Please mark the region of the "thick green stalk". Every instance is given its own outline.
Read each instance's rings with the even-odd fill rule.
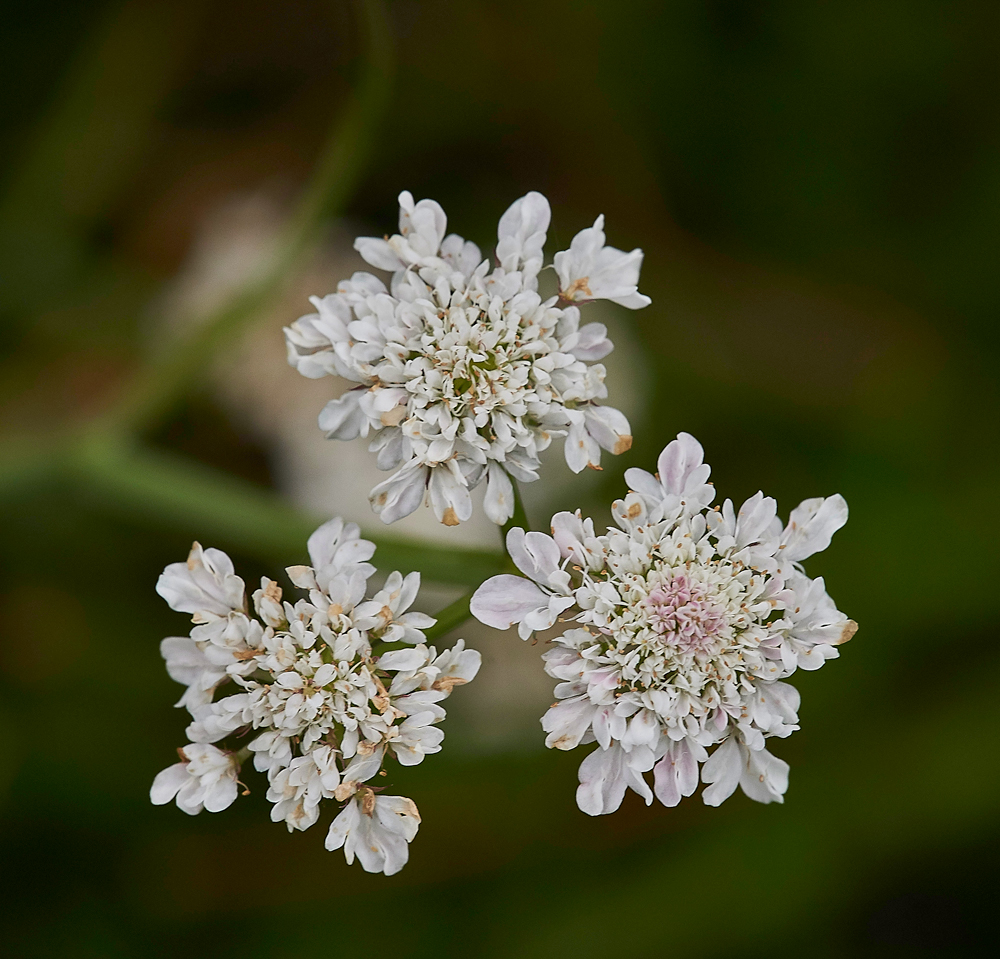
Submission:
[[[424,631],[428,641],[433,641],[448,633],[462,624],[470,617],[470,601],[475,590],[473,589],[460,597],[440,611],[435,614],[437,621],[433,626]]]
[[[507,556],[506,566],[510,571],[518,572],[507,552],[506,540],[508,532],[514,528],[521,528],[527,531],[531,529],[517,482],[512,478],[511,480],[514,498],[514,506],[513,515],[501,528],[500,532],[502,545],[504,552]]]
[[[426,632],[428,640],[433,640],[449,632],[470,617],[469,605],[475,588],[467,594],[460,597],[437,614],[437,623]],[[506,542],[507,533],[515,527],[530,531],[530,526],[519,489],[516,481],[511,479],[514,498],[514,508],[512,516],[500,529],[501,540],[504,551],[504,570],[521,574],[507,553]]]
[[[171,454],[108,441],[92,440],[79,445],[68,466],[81,491],[104,507],[137,522],[164,525],[209,543],[232,548],[272,563],[276,557],[288,564],[305,559],[305,541],[322,520],[301,512],[264,488]],[[364,536],[378,545],[378,563],[382,568],[419,571],[429,581],[474,587],[501,569],[501,553],[441,547],[365,532]]]

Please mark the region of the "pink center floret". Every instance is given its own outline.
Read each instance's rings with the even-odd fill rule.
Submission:
[[[679,573],[668,582],[654,589],[643,601],[648,613],[650,625],[668,643],[690,652],[707,651],[726,624],[726,619],[722,611],[708,598],[706,588],[700,583],[691,584],[685,574]]]

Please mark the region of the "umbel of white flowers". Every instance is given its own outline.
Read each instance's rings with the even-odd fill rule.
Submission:
[[[359,272],[339,284],[336,293],[311,300],[316,309],[286,329],[289,362],[308,378],[337,375],[359,385],[324,407],[318,423],[329,438],[370,437],[379,468],[396,472],[370,492],[371,505],[386,524],[414,512],[426,496],[439,521],[454,526],[472,516],[471,490],[486,479],[485,511],[491,520],[502,525],[513,515],[514,497],[510,477],[526,482],[538,479],[539,455],[555,437],[565,437],[565,458],[574,472],[599,465],[601,448],[619,454],[631,446],[630,426],[621,411],[597,403],[607,396],[601,359],[614,348],[602,323],[580,324],[580,305],[602,298],[636,310],[651,302],[637,290],[642,251],[627,253],[606,245],[602,217],[575,236],[569,249],[555,254],[553,266],[559,282],[559,294],[543,301],[536,289],[551,212],[545,196],[533,191],[515,202],[500,218],[494,264],[483,258],[477,246],[454,234],[446,235],[447,217],[438,203],[400,193],[399,233],[385,239],[358,237],[354,247],[371,266],[393,273],[388,287],[371,273]]]
[[[392,874],[402,869],[421,817],[409,798],[385,795],[373,781],[390,757],[405,766],[420,763],[426,755],[440,751],[443,734],[436,724],[446,716],[441,704],[455,686],[472,681],[480,667],[480,655],[462,642],[441,653],[426,645],[423,631],[436,621],[420,612],[407,612],[419,589],[420,573],[390,574],[383,589],[364,600],[375,545],[359,537],[359,528],[338,518],[321,526],[307,541],[313,567],[295,566],[286,571],[293,584],[308,593],[293,604],[283,599],[278,583],[264,578],[252,598],[256,618],[249,614],[243,582],[226,553],[194,544],[186,563],[169,564],[157,583],[157,591],[174,610],[191,614],[195,625],[189,636],[164,638],[161,648],[170,676],[187,687],[177,706],[186,707],[195,719],[186,729],[190,743],[178,750],[181,761],[157,774],[151,790],[151,801],[160,805],[172,801],[189,814],[221,811],[238,798],[240,766],[252,754],[254,767],[268,776],[271,819],[303,831],[318,821],[322,799],[346,803],[328,831],[326,849],[344,848],[348,864],[357,856],[366,871]],[[217,692],[230,682],[233,694],[221,698]],[[242,738],[246,744],[238,752],[234,744]]]
[[[503,630],[517,622],[522,639],[566,619],[580,624],[552,640],[554,647],[544,654],[547,673],[557,680],[556,703],[542,719],[547,746],[566,750],[595,740],[599,746],[581,762],[577,805],[592,816],[616,811],[629,787],[650,803],[654,795],[668,807],[694,792],[701,777],[705,804],[720,805],[739,785],[750,798],[762,802],[782,801],[788,782],[788,765],[767,751],[765,741],[797,730],[799,693],[785,681],[797,668],[819,669],[858,628],[828,597],[822,578],[807,578],[800,562],[826,548],[849,514],[840,495],[803,501],[784,526],[776,516],[776,501],[758,492],[736,512],[731,501],[709,510],[715,494],[699,442],[684,432],[659,455],[657,476],[632,468],[624,474],[632,490],[612,507],[616,527],[598,536],[591,520],[565,511],[552,517],[552,536],[512,528],[507,537],[508,553],[526,578],[502,574],[483,583],[472,600],[472,613],[485,624]],[[643,776],[653,769],[653,791]]]

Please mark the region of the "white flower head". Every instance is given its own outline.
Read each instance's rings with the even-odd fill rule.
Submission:
[[[179,703],[194,717],[187,730],[191,742],[180,751],[182,761],[158,774],[151,789],[151,801],[161,805],[173,799],[187,814],[224,809],[237,798],[239,766],[252,755],[254,768],[268,776],[267,799],[273,803],[271,819],[302,831],[319,821],[324,801],[347,802],[328,839],[328,849],[344,847],[349,863],[356,853],[365,869],[392,874],[404,865],[420,819],[411,800],[377,795],[379,788],[363,785],[378,775],[390,758],[407,767],[442,749],[443,702],[455,687],[474,679],[482,658],[461,641],[440,653],[426,642],[425,630],[434,625],[435,619],[410,609],[419,591],[420,574],[390,573],[382,589],[365,599],[375,545],[360,538],[360,528],[336,518],[320,527],[307,542],[312,565],[287,568],[288,578],[307,595],[292,604],[275,581],[264,578],[252,598],[253,617],[228,555],[195,545],[188,563],[168,565],[156,588],[174,609],[192,613],[196,624],[188,637],[168,637],[160,646],[171,677],[188,688]],[[218,695],[230,683],[231,695]]]
[[[558,702],[541,719],[549,748],[566,749],[596,741],[599,747],[581,763],[577,805],[592,816],[617,810],[627,788],[672,807],[704,781],[704,802],[719,805],[739,786],[757,802],[781,802],[788,783],[788,765],[765,750],[765,741],[797,730],[799,693],[785,681],[798,668],[815,669],[838,654],[837,646],[849,640],[858,627],[834,606],[821,579],[808,579],[800,562],[829,545],[832,535],[847,521],[847,506],[841,495],[807,500],[793,511],[786,526],[777,518],[775,501],[758,492],[736,512],[731,501],[710,510],[714,494],[700,444],[685,432],[663,450],[655,476],[635,468],[625,473],[632,490],[612,507],[615,526],[600,536],[581,514],[559,513],[552,519],[552,535],[512,529],[507,540],[509,555],[525,576],[499,575],[482,584],[472,600],[472,613],[483,623],[502,630],[516,623],[523,639],[560,621],[574,622],[543,656],[548,674],[560,681],[555,691]],[[653,789],[643,775],[653,770]]]
[[[515,202],[500,219],[495,266],[481,256],[478,246],[454,234],[446,235],[447,219],[437,202],[400,194],[399,233],[388,238],[359,238],[354,246],[369,265],[393,273],[389,285],[363,271],[340,283],[336,293],[312,300],[317,312],[302,317],[286,329],[289,362],[307,377],[337,375],[359,384],[321,411],[318,424],[330,439],[368,438],[380,468],[394,473],[370,492],[372,507],[386,524],[399,520],[427,501],[443,524],[454,525],[471,518],[471,490],[486,481],[485,511],[500,526],[514,514],[512,478],[527,482],[538,479],[539,455],[555,438],[563,437],[567,464],[576,472],[599,465],[602,448],[618,455],[632,445],[629,423],[618,410],[599,404],[607,395],[604,366],[596,362],[614,349],[603,324],[580,324],[579,304],[604,298],[636,310],[650,303],[637,290],[642,251],[626,253],[604,245],[603,217],[573,240],[570,250],[554,255],[561,293],[543,301],[536,289],[551,212],[546,197],[533,191]]]

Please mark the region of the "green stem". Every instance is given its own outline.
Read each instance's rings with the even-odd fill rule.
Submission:
[[[293,508],[272,492],[240,479],[173,455],[122,443],[103,437],[79,443],[67,465],[82,491],[105,508],[145,524],[166,524],[189,536],[203,538],[265,560],[282,557],[286,563],[303,557],[305,541],[321,520]],[[364,535],[377,544],[380,566],[419,571],[430,581],[474,587],[501,569],[502,556],[495,552],[438,547],[365,531]]]
[[[0,449],[0,498],[16,497],[27,491],[35,490],[56,478],[65,461],[65,452],[59,443],[42,438],[36,441],[26,438],[19,437],[6,441]]]
[[[471,590],[435,614],[437,621],[433,626],[424,631],[428,641],[434,640],[446,634],[459,626],[470,617],[470,601],[475,590]]]
[[[501,542],[506,558],[506,568],[512,572],[519,573],[509,556],[506,544],[508,532],[514,528],[521,528],[527,531],[531,529],[517,482],[511,477],[514,499],[514,507],[512,516],[500,529]]]
[[[507,533],[513,528],[521,528],[527,531],[531,529],[524,506],[522,497],[518,486],[516,480],[511,479],[514,498],[514,507],[512,516],[501,528],[501,535],[505,544]]]
[[[113,408],[94,425],[96,430],[123,433],[147,430],[168,413],[176,400],[198,377],[223,345],[232,343],[246,325],[280,292],[288,274],[319,236],[324,219],[341,211],[359,180],[371,151],[375,131],[390,102],[392,66],[391,43],[383,5],[379,0],[360,0],[366,32],[367,58],[357,93],[351,96],[329,138],[312,176],[270,262],[256,279],[219,310],[204,318],[196,331],[160,362],[138,371]]]

